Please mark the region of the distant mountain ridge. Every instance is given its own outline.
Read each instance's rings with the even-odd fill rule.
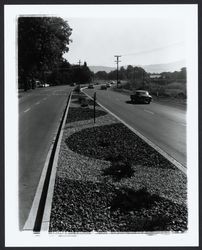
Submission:
[[[142,65],[138,65],[139,66],[143,68],[144,68],[145,71],[149,73],[155,73],[168,72],[181,71],[179,70],[183,67],[186,67],[186,61],[184,60],[180,60],[178,61],[177,61],[169,63],[160,64]],[[108,73],[116,69],[116,67],[98,66],[89,66],[90,70],[94,72],[95,73],[99,71],[104,71]],[[127,66],[124,66],[124,68],[127,68]],[[135,66],[137,66],[136,65],[132,65]]]
[[[168,72],[181,71],[179,70],[183,67],[186,67],[186,62],[185,60],[182,60],[178,61],[169,63],[161,64],[145,65],[141,66],[146,72],[151,73],[157,73]]]
[[[116,68],[115,67],[101,66],[88,66],[92,72],[93,71],[95,73],[99,71],[104,71],[108,73],[111,71],[115,70]]]

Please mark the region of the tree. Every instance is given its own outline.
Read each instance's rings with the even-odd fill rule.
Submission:
[[[181,79],[186,79],[187,73],[186,67],[181,68],[181,71],[179,73],[179,74],[178,78]]]
[[[27,79],[35,77],[44,80],[46,71],[54,70],[57,66],[63,60],[62,58],[63,54],[69,50],[68,45],[70,41],[69,37],[70,37],[72,30],[69,26],[68,23],[61,18],[55,17],[20,17],[18,20],[18,55],[19,77],[19,81],[24,83],[25,91],[27,88]]]
[[[126,71],[123,66],[121,68],[120,66],[119,74],[119,78],[120,80],[124,80],[128,78],[127,77]]]
[[[108,75],[107,72],[103,71],[99,71],[95,73],[95,76],[97,79],[106,80],[108,79]]]
[[[133,66],[129,65],[128,64],[126,71],[127,79],[132,79],[134,74],[134,70]]]

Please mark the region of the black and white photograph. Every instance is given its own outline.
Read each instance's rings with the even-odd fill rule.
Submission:
[[[5,246],[197,246],[199,241],[198,194],[198,32],[197,4],[116,5],[45,5],[5,5],[5,133],[6,146],[5,151],[5,233]]]

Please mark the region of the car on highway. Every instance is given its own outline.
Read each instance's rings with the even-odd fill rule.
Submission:
[[[103,90],[107,90],[107,88],[106,84],[102,84],[104,85],[101,85],[100,89]]]
[[[149,93],[148,91],[142,90],[136,90],[134,94],[130,95],[131,101],[134,103],[143,103],[148,104],[152,101],[152,97]]]
[[[41,88],[45,86],[40,82],[42,81],[36,80],[35,83],[36,87]]]
[[[94,88],[93,84],[89,84],[88,87],[89,89],[93,89]]]
[[[118,81],[117,83],[117,87],[118,89],[122,89],[123,86],[122,85],[121,81]]]

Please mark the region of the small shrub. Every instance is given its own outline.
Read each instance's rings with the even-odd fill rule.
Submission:
[[[105,159],[111,161],[111,166],[108,168],[104,170],[104,175],[109,175],[113,177],[115,181],[116,180],[119,180],[123,178],[129,178],[133,175],[134,171],[132,167],[132,163],[127,159],[121,156],[122,155],[119,155],[115,156],[110,156]]]
[[[85,98],[81,100],[81,107],[87,107],[89,103],[88,101],[89,100]]]
[[[79,103],[81,103],[86,100],[86,97],[82,95],[81,94],[78,98]]]

